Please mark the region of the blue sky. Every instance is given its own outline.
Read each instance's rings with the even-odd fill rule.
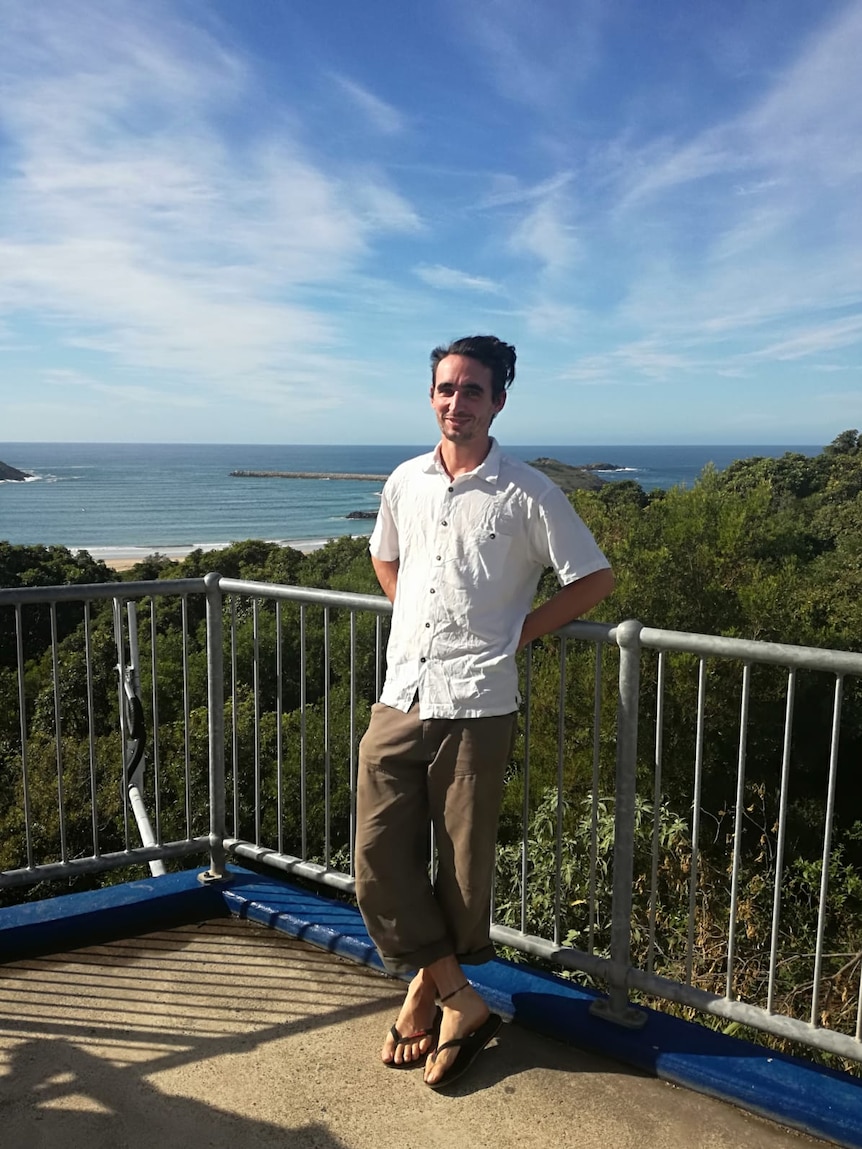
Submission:
[[[844,429],[862,424],[862,1],[802,0],[428,0],[420,5],[388,0],[0,0],[0,441],[54,440],[187,442],[424,443],[436,432],[427,398],[429,350],[437,343],[472,332],[493,332],[519,348],[519,376],[495,430],[510,443],[826,443]]]

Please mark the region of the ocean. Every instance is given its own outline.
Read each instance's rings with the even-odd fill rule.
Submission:
[[[364,480],[231,478],[230,471],[247,470],[388,474],[400,461],[427,450],[429,446],[355,446],[0,443],[0,460],[35,477],[25,482],[0,482],[0,540],[24,544],[61,544],[73,550],[85,549],[95,558],[143,557],[156,551],[178,558],[195,548],[212,549],[243,539],[259,538],[311,549],[330,538],[371,533],[372,521],[346,519],[348,512],[376,510],[381,483]],[[778,456],[788,451],[812,455],[820,452],[820,446],[508,446],[504,449],[525,461],[546,455],[572,465],[605,462],[624,469],[602,474],[609,482],[632,479],[647,490],[692,484],[709,462],[722,470],[736,459],[755,455]]]

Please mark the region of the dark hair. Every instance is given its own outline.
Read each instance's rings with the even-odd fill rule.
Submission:
[[[510,387],[515,378],[516,348],[491,335],[478,335],[458,339],[448,345],[440,345],[432,351],[430,359],[432,374],[432,391],[434,386],[437,367],[441,360],[450,355],[460,355],[474,359],[490,369],[492,377],[492,396],[495,398]]]

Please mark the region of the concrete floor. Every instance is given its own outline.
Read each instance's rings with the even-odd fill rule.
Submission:
[[[211,1149],[277,1146],[287,1149],[461,1149],[544,1149],[548,1147],[622,1149],[771,1149],[825,1145],[734,1108],[509,1025],[459,1086],[443,1095],[424,1087],[420,1071],[394,1072],[376,1060],[383,1036],[398,1010],[403,987],[366,969],[248,922],[220,920],[0,967],[0,1146],[4,1149]]]

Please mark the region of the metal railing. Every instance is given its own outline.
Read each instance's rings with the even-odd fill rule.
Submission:
[[[496,942],[601,980],[610,993],[599,1009],[617,1022],[637,1024],[644,1014],[629,1007],[634,990],[843,1056],[862,1061],[862,943],[845,888],[829,885],[854,873],[834,835],[842,781],[850,777],[841,735],[853,750],[862,654],[655,630],[630,621],[613,626],[579,621],[524,655],[522,728],[504,802],[492,936]],[[220,879],[229,855],[352,892],[357,746],[382,683],[388,602],[379,597],[249,582],[210,575],[204,579],[0,590],[0,698],[7,711],[0,732],[0,814],[5,858],[0,890],[207,853],[212,880]],[[146,756],[128,778],[128,730],[105,701],[113,689],[122,711],[131,662],[149,734]],[[153,820],[148,844],[135,839],[131,781]],[[799,809],[823,823],[801,836],[817,843],[817,856],[800,856]],[[132,604],[128,640],[115,621]],[[140,656],[129,640],[140,629]],[[800,777],[809,789],[793,798]],[[833,1008],[838,986],[844,1009]]]

